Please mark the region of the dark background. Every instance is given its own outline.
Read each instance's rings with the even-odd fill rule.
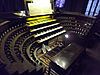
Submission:
[[[24,4],[24,0],[0,0],[0,12],[14,12],[24,10],[25,8]]]
[[[18,11],[25,10],[24,0],[0,0],[0,12],[14,12]],[[60,9],[63,11],[68,11],[77,12],[84,13],[85,11],[87,6],[88,0],[65,0],[65,4],[63,8]],[[57,0],[53,0],[55,1]]]
[[[60,8],[61,11],[67,11],[76,12],[83,13],[84,14],[89,0],[65,0],[65,3],[63,8]],[[56,7],[55,9],[57,9]],[[55,1],[56,3],[56,0]]]

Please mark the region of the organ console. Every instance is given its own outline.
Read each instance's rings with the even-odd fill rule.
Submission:
[[[69,67],[74,64],[74,63],[79,57],[84,50],[84,47],[83,47],[78,44],[74,42],[69,42],[68,39],[69,41],[71,37],[67,38],[65,36],[66,34],[70,35],[67,33],[74,33],[78,35],[80,37],[85,38],[91,28],[92,27],[95,20],[95,18],[87,17],[86,17],[82,15],[72,14],[67,13],[65,14],[57,14],[51,15],[53,14],[36,16],[18,18],[12,19],[14,18],[1,18],[0,23],[0,69],[1,69],[1,65],[5,65],[3,66],[2,67],[7,73],[8,75],[17,73],[18,75],[23,74],[21,75],[26,75],[31,73],[36,74],[40,73],[46,75],[63,75],[67,74],[70,75],[72,68],[69,71]]]

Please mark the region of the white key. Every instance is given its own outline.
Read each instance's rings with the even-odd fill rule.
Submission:
[[[34,36],[34,37],[38,37],[45,34],[52,32],[59,29],[64,28],[62,26],[49,30],[43,32]]]
[[[62,31],[57,33],[47,37],[43,39],[36,41],[40,43],[50,39],[63,33],[67,31],[65,30]]]
[[[54,23],[56,24],[52,24],[47,26],[43,26],[43,27],[31,30],[31,32],[33,32],[39,30],[50,27],[58,25],[60,23]]]

